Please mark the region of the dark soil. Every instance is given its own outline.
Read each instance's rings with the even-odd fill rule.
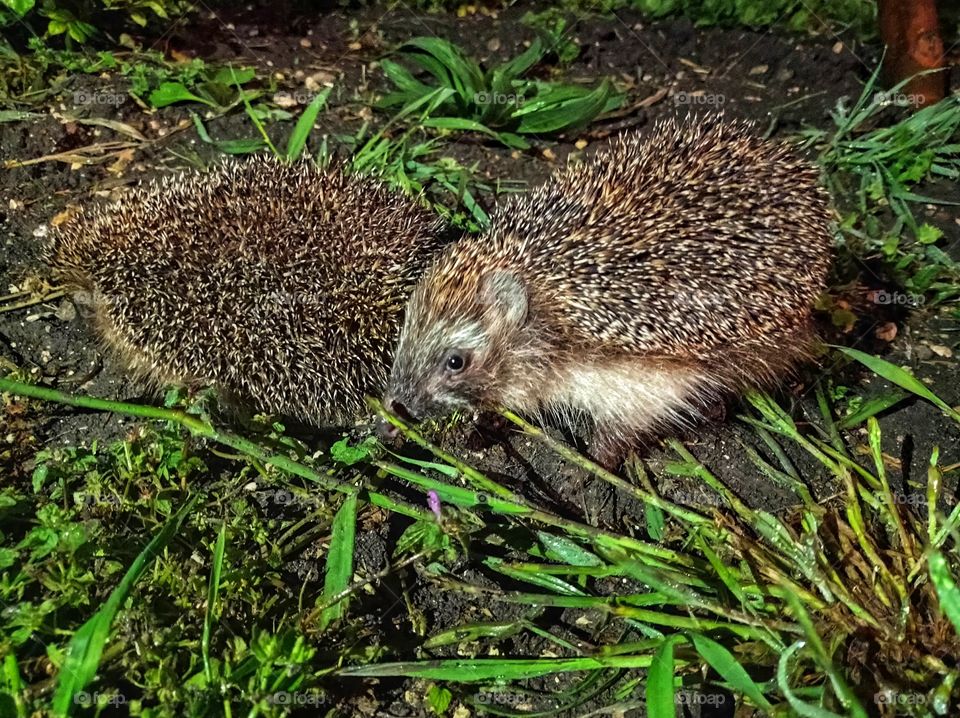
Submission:
[[[877,58],[876,48],[856,45],[837,37],[804,37],[744,30],[696,29],[685,20],[650,23],[631,11],[612,17],[583,19],[573,32],[583,51],[565,73],[572,80],[611,75],[628,85],[630,112],[558,142],[536,139],[534,149],[519,154],[468,136],[445,151],[467,165],[475,162],[490,181],[511,179],[537,183],[577,151],[572,142],[587,138],[586,154],[603,145],[605,137],[624,128],[645,129],[656,116],[722,110],[732,116],[754,119],[770,135],[788,135],[806,126],[829,127],[828,111],[842,98],[855,99]],[[534,34],[519,18],[536,5],[524,5],[492,15],[480,13],[462,18],[417,15],[403,9],[303,17],[258,8],[172,28],[166,35],[142,41],[166,52],[192,52],[212,62],[231,62],[282,75],[281,88],[305,95],[307,78],[336,87],[318,125],[329,136],[354,131],[362,124],[371,95],[384,86],[375,62],[388,50],[410,36],[432,34],[458,41],[486,63],[513,57]],[[81,93],[124,93],[123,79],[73,75],[50,103],[51,111],[27,121],[0,123],[0,160],[27,161],[97,143],[129,139],[111,128],[82,122],[97,117],[125,122],[150,139],[127,155],[80,167],[54,159],[13,167],[0,174],[0,212],[3,249],[0,259],[0,286],[13,291],[45,277],[40,255],[49,220],[70,204],[112,194],[115,189],[186,164],[184,157],[214,158],[216,151],[199,139],[185,109],[173,107],[147,114],[129,98],[117,106],[74,103]],[[624,533],[643,533],[644,508],[524,438],[502,430],[462,430],[445,437],[451,449],[556,513]],[[121,399],[143,399],[143,391],[102,353],[68,298],[0,315],[0,355],[51,385],[70,391]],[[956,347],[956,327],[933,310],[894,315],[862,300],[869,288],[882,286],[882,279],[865,274],[851,294],[860,298],[857,326],[844,335],[824,325],[830,339],[884,353],[906,365],[952,406],[960,401],[955,363],[929,347]],[[412,574],[388,579],[369,606],[372,630],[382,632],[384,643],[401,645],[414,639],[392,599],[404,590],[434,630],[472,620],[506,620],[521,608],[445,590]],[[690,450],[749,504],[773,511],[789,510],[796,497],[761,479],[738,442],[757,441],[739,423],[729,421],[689,431]],[[932,446],[939,443],[943,466],[959,461],[955,427],[927,402],[906,402],[883,418],[884,450],[903,467],[896,481],[923,481]],[[32,446],[86,443],[118,437],[128,430],[130,420],[49,405],[34,420]],[[825,365],[811,368],[782,390],[783,403],[799,405],[795,416],[817,418],[813,387],[867,384],[867,393],[881,390],[880,381],[855,368]],[[374,687],[380,709],[364,703],[368,684],[344,687],[357,698],[357,712],[416,716],[403,697],[410,684],[388,682]],[[358,537],[357,571],[375,573],[385,567],[397,529],[386,524]],[[242,111],[206,122],[210,134],[219,139],[256,136]],[[658,490],[681,503],[711,503],[709,492],[689,479],[662,481]],[[590,637],[577,618],[556,610],[538,617],[557,634],[574,641]],[[794,451],[792,456],[820,499],[833,494],[826,470]],[[960,231],[950,212],[935,210],[930,220],[949,233],[955,253]],[[899,332],[892,344],[876,338],[876,327],[895,319]],[[671,458],[666,451],[652,446],[647,452],[654,467]],[[536,653],[542,646],[516,644],[517,655]],[[3,430],[0,441],[22,440]]]

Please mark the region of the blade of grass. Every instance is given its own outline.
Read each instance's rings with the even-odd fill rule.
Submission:
[[[736,659],[733,654],[720,644],[701,634],[692,632],[687,634],[698,654],[738,693],[749,698],[756,707],[766,712],[771,712],[773,707],[763,694],[760,688]]]
[[[878,357],[847,347],[834,346],[838,350],[859,362],[875,373],[894,384],[934,404],[955,421],[960,422],[960,413],[953,409],[929,389],[918,379],[901,368]]]
[[[10,699],[16,711],[16,718],[27,718],[27,708],[22,695],[24,687],[16,655],[11,649],[3,658],[2,673],[2,685],[3,691]]]
[[[675,663],[674,658],[674,645],[678,642],[684,640],[682,636],[670,636],[662,642],[653,657],[648,671],[645,691],[647,715],[651,718],[675,718],[676,712],[674,682]]]
[[[325,105],[332,88],[326,88],[317,94],[301,114],[289,139],[286,150],[286,158],[292,161],[300,158],[319,112]]]
[[[357,503],[356,494],[348,497],[338,511],[333,522],[330,545],[327,558],[324,588],[322,598],[324,602],[333,601],[334,597],[340,596],[348,587],[353,574],[353,561],[356,531]],[[347,600],[343,599],[326,606],[319,616],[318,624],[320,632],[325,630],[329,625],[343,616],[347,606]]]
[[[226,539],[226,523],[222,523],[214,549],[204,622],[201,646],[205,674],[208,686],[213,686],[214,678],[210,656],[210,642],[215,618],[225,551]]]
[[[960,590],[950,569],[944,554],[940,550],[935,550],[930,553],[928,560],[928,570],[939,600],[940,606],[944,613],[950,620],[956,632],[960,636]]]
[[[541,659],[512,659],[500,658],[450,659],[387,663],[349,667],[338,670],[337,675],[355,677],[415,677],[436,680],[471,682],[491,680],[504,681],[525,679],[568,672],[600,670],[610,668],[648,668],[652,660],[651,654],[600,658],[587,657],[564,659],[553,658]]]
[[[253,110],[246,92],[244,91],[234,68],[229,67],[231,78],[236,87],[245,108],[246,113],[263,138],[265,143],[274,155],[279,157],[281,155],[273,143],[260,120]]]
[[[904,400],[909,395],[902,392],[895,391],[885,393],[867,400],[862,404],[858,410],[837,422],[837,428],[844,430],[849,429],[857,426],[868,419],[894,406]]]
[[[792,690],[789,684],[789,662],[793,655],[804,646],[804,641],[798,641],[787,648],[780,657],[777,670],[777,682],[782,694],[796,714],[802,718],[845,718],[845,717],[811,704],[803,702]]]

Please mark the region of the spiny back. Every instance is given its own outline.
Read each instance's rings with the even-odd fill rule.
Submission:
[[[130,192],[117,202],[82,208],[54,231],[47,260],[65,283],[91,293],[96,327],[104,342],[136,372],[156,383],[208,383],[263,410],[321,424],[347,422],[362,410],[362,393],[379,389],[385,381],[388,357],[409,292],[437,247],[438,222],[434,214],[376,182],[305,161],[290,164],[266,156],[224,163],[205,173],[187,173],[152,182]]]
[[[712,349],[791,330],[807,321],[810,305],[823,288],[832,243],[828,197],[818,184],[818,171],[786,146],[759,139],[747,123],[693,119],[680,123],[670,120],[656,124],[647,135],[626,134],[587,162],[562,171],[529,194],[511,197],[495,211],[488,234],[450,246],[424,280],[410,309],[426,324],[463,313],[476,295],[471,289],[483,275],[500,268],[516,273],[528,287],[531,315],[545,318],[544,328],[559,335],[570,352],[645,353],[704,359]]]

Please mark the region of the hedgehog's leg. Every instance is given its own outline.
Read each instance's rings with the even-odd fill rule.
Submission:
[[[614,471],[620,468],[629,455],[630,451],[636,448],[637,444],[625,436],[621,428],[606,423],[602,424],[598,423],[595,427],[588,448],[589,455],[597,464],[610,471]]]

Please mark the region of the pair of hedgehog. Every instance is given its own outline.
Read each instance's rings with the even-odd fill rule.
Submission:
[[[99,337],[137,374],[157,384],[213,385],[222,393],[263,410],[320,425],[344,425],[362,415],[364,392],[383,392],[387,407],[410,420],[503,406],[528,415],[591,419],[593,455],[608,463],[644,436],[696,416],[707,405],[746,388],[769,385],[811,352],[811,305],[824,287],[832,246],[829,204],[815,168],[784,145],[759,139],[748,124],[717,119],[658,122],[648,135],[626,134],[588,161],[559,171],[541,187],[500,203],[487,232],[441,247],[439,223],[431,212],[375,181],[305,162],[290,165],[267,157],[222,165],[209,173],[186,175],[147,185],[113,204],[82,210],[56,229],[48,257],[60,279],[91,298]]]

